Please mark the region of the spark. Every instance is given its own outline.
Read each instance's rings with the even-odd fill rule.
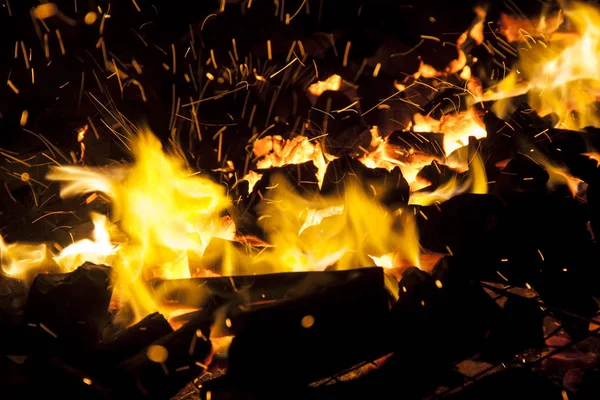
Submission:
[[[420,35],[420,38],[423,39],[432,40],[437,42],[441,42],[442,41],[438,38],[434,36],[422,35]]]
[[[172,54],[172,60],[173,70],[173,74],[176,74],[176,52],[175,45],[173,44],[171,44]]]
[[[42,323],[39,324],[39,325],[42,329],[55,338],[57,338],[57,334],[55,333]]]
[[[10,79],[8,79],[7,84],[13,91],[15,94],[19,94],[20,93],[18,88],[14,85]]]
[[[37,210],[39,211],[49,200],[56,196],[56,194],[54,194],[50,196],[43,202],[42,203],[42,204],[38,206]]]
[[[498,271],[495,272],[505,281],[508,282],[508,279]]]
[[[215,58],[214,51],[212,48],[210,51],[210,59],[212,63],[214,68],[216,69],[218,68],[217,65]]]
[[[132,0],[132,2],[134,6],[138,12],[141,12],[141,9],[137,3],[136,0]]]
[[[56,35],[59,41],[59,43],[62,55],[65,55],[66,53],[65,47],[64,45],[60,31],[57,28],[56,33]]]
[[[347,65],[348,58],[351,45],[351,41],[347,41],[344,53],[343,64],[342,62],[343,67],[346,67]]]
[[[285,66],[281,69],[271,75],[270,75],[269,79],[271,79],[286,69],[290,66],[299,59],[296,57]]]
[[[116,65],[114,57],[112,60],[112,64],[116,74],[120,90],[121,94],[121,98],[123,95],[123,86],[120,75],[119,70]]]
[[[301,40],[297,40],[297,43],[300,50],[301,56],[304,57],[306,53],[305,54],[305,50],[303,44]]]
[[[20,120],[20,126],[23,127],[27,124],[29,114],[27,110],[23,110]]]
[[[375,109],[380,105],[391,99],[404,91],[405,90],[399,90],[379,103],[368,110],[361,115],[362,116],[363,116]]]
[[[248,124],[248,128],[251,128],[254,117],[256,111],[257,105],[255,104],[252,109],[249,120]]]
[[[304,6],[306,4],[307,0],[303,0],[302,4],[299,7],[293,15],[289,17],[288,22],[294,19],[299,13]]]
[[[20,43],[23,56],[26,68],[29,69],[30,69],[30,67],[29,60],[27,56],[27,52],[24,41],[21,41]]]
[[[209,14],[203,21],[201,25],[201,29],[200,30],[202,31],[206,22],[211,18],[217,16],[217,14],[216,14],[212,13],[214,14]]]
[[[269,61],[272,60],[272,52],[271,39],[267,40],[267,56]]]
[[[377,63],[374,69],[373,73],[373,77],[377,77],[381,67],[381,63]]]
[[[27,167],[31,168],[32,166],[28,163],[13,156],[9,154],[2,151],[0,151],[0,155],[1,155],[12,160],[21,164]]]

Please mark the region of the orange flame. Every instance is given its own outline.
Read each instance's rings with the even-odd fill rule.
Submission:
[[[494,88],[485,93],[484,100],[498,100],[494,105],[494,110],[501,119],[512,111],[510,98],[527,93],[530,105],[542,115],[554,112],[559,116],[560,124],[570,129],[578,129],[592,125],[597,126],[600,122],[597,114],[591,104],[596,101],[600,93],[600,10],[596,7],[587,4],[575,2],[564,10],[564,14],[572,24],[576,32],[568,37],[569,40],[553,41],[546,43],[527,35],[526,47],[521,47],[519,61],[510,74]],[[572,115],[573,111],[579,112],[575,119]]]

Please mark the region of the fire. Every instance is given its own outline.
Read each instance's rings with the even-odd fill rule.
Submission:
[[[272,268],[277,271],[291,271],[322,270],[333,265],[338,269],[349,269],[373,265],[373,259],[391,253],[399,253],[413,265],[418,266],[420,250],[416,225],[411,213],[391,213],[365,194],[361,188],[349,186],[346,190],[342,199],[331,199],[319,197],[309,200],[302,198],[283,178],[279,177],[274,179],[273,186],[277,185],[272,196],[260,206],[260,215],[259,222],[267,234],[269,243],[274,246],[271,252],[263,252],[257,261],[272,264]]]
[[[319,142],[311,140],[304,136],[296,136],[288,140],[279,135],[263,137],[255,141],[253,147],[253,153],[258,160],[256,165],[258,169],[266,169],[276,167],[280,167],[291,164],[299,164],[312,161],[317,168],[317,177],[320,187],[324,178],[328,162],[335,157],[324,152]],[[260,178],[260,174],[255,173],[244,178],[250,182],[252,187]]]
[[[519,17],[515,17],[502,13],[500,21],[500,32],[509,42],[526,41],[530,38],[538,38],[543,37],[550,38],[553,33],[555,33],[564,21],[564,16],[561,9],[556,15],[543,15],[536,19],[532,20]]]
[[[534,151],[530,156],[532,160],[540,165],[545,169],[549,176],[547,187],[551,189],[559,185],[566,185],[574,197],[579,193],[579,185],[584,181],[572,175],[566,167],[557,165],[549,160],[540,152]]]
[[[600,10],[593,6],[581,3],[574,3],[563,11],[575,30],[573,35],[562,35],[563,40],[554,40],[547,43],[541,39],[537,40],[525,33],[526,46],[521,46],[519,54],[520,58],[510,74],[494,88],[484,95],[484,100],[498,100],[494,106],[494,110],[501,118],[507,115],[511,110],[509,98],[527,93],[529,104],[541,115],[553,112],[557,114],[561,125],[569,129],[580,129],[586,126],[597,125],[600,121],[590,105],[596,101],[600,91]],[[576,117],[571,114],[577,112]]]
[[[369,168],[382,168],[390,171],[397,167],[400,168],[404,178],[410,185],[411,190],[417,190],[425,186],[425,183],[418,181],[417,175],[421,169],[432,162],[436,157],[420,153],[411,148],[409,150],[390,144],[386,138],[381,136],[376,125],[371,130],[372,139],[369,152],[365,154],[359,159],[363,164]]]
[[[84,239],[67,246],[54,260],[64,270],[73,270],[85,261],[110,264],[117,272],[117,286],[132,304],[139,318],[158,309],[144,283],[148,279],[159,277],[169,279],[191,277],[187,252],[201,256],[212,237],[216,236],[232,239],[236,230],[231,220],[220,218],[220,213],[230,204],[223,187],[191,172],[177,153],[166,154],[157,138],[146,132],[134,141],[133,150],[135,162],[128,166],[116,166],[99,169],[72,166],[55,168],[48,174],[48,179],[64,182],[60,196],[67,197],[99,192],[104,194],[111,200],[114,225],[104,215],[92,215],[95,228],[92,240]]]
[[[334,74],[336,75],[332,75],[323,81],[318,81],[314,83],[309,86],[308,90],[310,94],[316,96],[320,96],[324,92],[329,90],[332,91],[337,91],[341,89],[342,79],[340,75]]]
[[[92,240],[88,239],[83,239],[73,243],[62,250],[59,255],[52,258],[63,271],[72,271],[80,265],[87,261],[99,264],[111,265],[113,257],[120,248],[113,244],[110,237],[110,224],[106,216],[98,213],[92,213],[91,217],[94,227]]]
[[[476,13],[476,17],[473,23],[469,29],[459,36],[456,42],[457,54],[457,58],[451,61],[446,67],[444,71],[438,71],[432,66],[421,61],[418,72],[413,75],[416,79],[421,78],[429,78],[442,77],[457,73],[465,68],[467,61],[467,56],[463,48],[463,47],[469,38],[473,40],[476,44],[480,44],[483,42],[484,38],[483,32],[485,20],[487,15],[487,10],[481,7],[476,7],[472,10]],[[440,40],[436,38],[430,38],[434,39]]]
[[[38,271],[48,266],[48,262],[49,251],[46,244],[8,243],[0,236],[0,266],[4,274],[14,277],[19,277],[28,276],[33,270]]]
[[[478,153],[473,159],[469,168],[469,177],[463,183],[459,183],[455,176],[432,192],[418,192],[412,193],[409,200],[409,204],[425,206],[446,201],[453,197],[462,193],[468,192],[478,194],[486,194],[488,189],[487,184],[487,179],[483,162]]]
[[[469,110],[450,114],[445,114],[439,121],[432,117],[419,114],[414,114],[414,123],[410,128],[415,132],[432,132],[444,134],[444,150],[447,157],[457,149],[467,145],[470,135],[478,139],[485,138],[487,134],[484,123],[478,115],[474,108],[470,108]]]

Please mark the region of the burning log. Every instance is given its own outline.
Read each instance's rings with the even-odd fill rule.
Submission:
[[[356,109],[352,108],[352,101],[344,94],[338,91],[328,91],[322,93],[318,99],[310,114],[311,119],[315,120],[322,127],[324,132],[327,133],[326,142],[326,150],[328,153],[338,157],[345,154],[354,155],[360,155],[359,147],[368,148],[371,141],[371,134],[367,126]]]
[[[330,285],[344,285],[352,282],[372,279],[374,274],[378,275],[379,268],[362,268],[364,269],[314,272],[309,271],[301,272],[222,277],[199,278],[155,281],[151,285],[163,303],[202,308],[224,304],[228,299],[241,298],[250,304],[277,301],[305,296],[324,290]]]
[[[61,344],[77,351],[94,345],[99,342],[106,317],[112,291],[110,284],[110,268],[106,266],[85,263],[73,272],[62,274],[41,274],[36,277],[32,284],[24,311],[24,319],[31,327],[32,335],[42,343],[48,343],[54,338]]]
[[[476,352],[483,342],[488,330],[498,314],[499,308],[480,286],[472,281],[461,265],[450,263],[444,258],[436,266],[431,276],[415,268],[406,270],[400,283],[399,299],[392,309],[395,325],[396,343],[412,343],[412,350],[399,348],[400,354],[412,362],[424,356],[423,351],[427,354],[428,363],[442,365],[452,360],[460,360]],[[456,327],[447,331],[440,338],[436,326],[451,326]]]
[[[159,313],[154,313],[147,316],[136,324],[130,327],[112,340],[103,342],[90,352],[78,357],[74,364],[87,372],[94,377],[98,377],[101,381],[111,374],[112,369],[122,362],[132,357],[152,343],[173,332],[173,330],[165,318]]]
[[[363,187],[364,193],[368,193],[374,196],[378,195],[381,197],[380,202],[390,206],[396,206],[407,203],[409,195],[409,187],[407,182],[403,177],[400,168],[396,167],[392,171],[388,171],[382,168],[369,168],[359,161],[354,158],[345,155],[329,163],[324,178],[321,193],[325,195],[329,195],[335,193],[341,197],[345,192],[345,188],[352,184]],[[374,193],[374,188],[381,188],[385,193]]]
[[[200,317],[189,322],[181,328],[155,341],[134,356],[123,362],[114,370],[110,386],[120,398],[140,398],[161,399],[170,398],[189,382],[207,369],[212,357],[212,346],[209,340],[211,319]]]
[[[389,292],[386,288],[384,272],[379,268],[369,268],[344,283],[333,284],[318,292],[289,301],[285,301],[253,311],[241,313],[228,324],[236,334],[229,350],[229,366],[226,376],[216,386],[244,387],[251,391],[265,387],[278,388],[307,384],[381,353],[386,347],[384,336],[389,308]],[[359,339],[355,332],[360,332]],[[265,370],[270,372],[265,377]]]

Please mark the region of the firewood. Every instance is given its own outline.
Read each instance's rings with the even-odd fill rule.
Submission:
[[[212,356],[212,346],[210,340],[210,326],[213,321],[209,318],[199,318],[189,322],[181,328],[155,341],[135,355],[123,362],[114,370],[110,385],[117,398],[133,399],[138,398],[163,399],[172,397],[178,391],[193,379],[202,374],[207,368]]]
[[[234,386],[242,384],[253,388],[271,384],[281,388],[286,385],[305,384],[327,376],[385,351],[385,342],[382,338],[386,330],[390,294],[386,288],[383,270],[379,268],[370,268],[343,283],[332,284],[322,290],[296,299],[285,301],[253,311],[241,312],[237,317],[224,321],[235,335],[229,351],[229,365],[226,376]],[[268,377],[263,374],[270,370]]]
[[[329,285],[342,284],[355,280],[368,279],[379,272],[371,268],[363,269],[313,272],[312,271],[241,276],[199,278],[153,281],[152,286],[154,291],[164,303],[200,308],[222,304],[227,300],[237,297],[242,297],[246,303],[256,303],[277,301],[306,295],[326,289]]]
[[[24,319],[29,326],[33,337],[43,343],[52,343],[55,339],[58,344],[73,349],[80,347],[86,348],[94,345],[99,342],[112,291],[110,280],[111,269],[106,266],[85,263],[73,272],[62,274],[41,274],[36,277],[32,284],[24,311]]]

